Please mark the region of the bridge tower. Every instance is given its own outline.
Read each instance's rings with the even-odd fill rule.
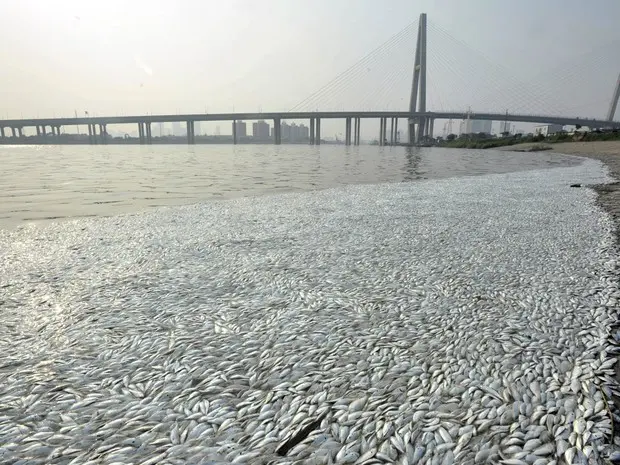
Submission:
[[[613,121],[616,111],[619,99],[620,99],[620,74],[619,74],[615,89],[613,94],[608,113],[607,118],[608,121]]]
[[[427,27],[427,18],[426,13],[420,14],[414,66],[413,78],[409,111],[413,113],[417,111],[422,112],[426,112],[426,75]],[[418,130],[416,133],[416,118],[409,118],[409,143],[413,144],[419,141],[424,134],[426,123],[424,116],[417,119],[418,125]]]

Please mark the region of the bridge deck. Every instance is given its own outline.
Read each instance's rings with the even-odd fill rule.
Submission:
[[[120,124],[143,123],[162,123],[196,121],[270,120],[278,119],[283,120],[293,120],[317,118],[322,119],[369,118],[417,118],[421,117],[437,119],[464,119],[468,117],[472,119],[549,124],[574,125],[578,124],[591,127],[620,127],[620,122],[601,119],[591,119],[550,115],[536,115],[493,113],[435,112],[420,112],[412,113],[405,111],[341,111],[339,112],[280,112],[258,113],[229,113],[207,114],[155,115],[113,116],[66,118],[16,119],[0,120],[0,127],[8,128],[15,127],[44,126],[42,125],[57,126],[83,124]]]

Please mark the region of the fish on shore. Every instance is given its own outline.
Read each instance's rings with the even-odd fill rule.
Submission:
[[[599,164],[589,162],[569,168],[435,181],[426,183],[350,187],[319,192],[217,202],[125,216],[54,224],[33,230],[0,234],[0,463],[59,464],[444,464],[594,464],[618,456],[612,436],[619,413],[612,399],[620,394],[614,371],[619,347],[617,261],[611,220],[594,206],[594,197],[587,189],[570,189],[566,180],[603,177]]]

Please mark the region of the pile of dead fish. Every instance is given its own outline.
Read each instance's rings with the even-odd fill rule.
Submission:
[[[617,265],[610,219],[595,206],[595,194],[588,189],[569,189],[569,184],[605,181],[602,165],[589,160],[579,167],[403,184],[347,187],[323,191],[216,202],[126,216],[25,227],[0,234],[0,463],[47,464],[325,464],[330,463],[467,464],[482,463],[525,464],[602,463],[614,454],[614,364],[617,351],[611,329],[618,319]]]

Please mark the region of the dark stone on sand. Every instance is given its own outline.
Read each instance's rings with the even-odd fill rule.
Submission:
[[[570,187],[575,188],[583,187],[582,186],[582,184],[581,184],[575,183],[577,184],[571,184]]]

